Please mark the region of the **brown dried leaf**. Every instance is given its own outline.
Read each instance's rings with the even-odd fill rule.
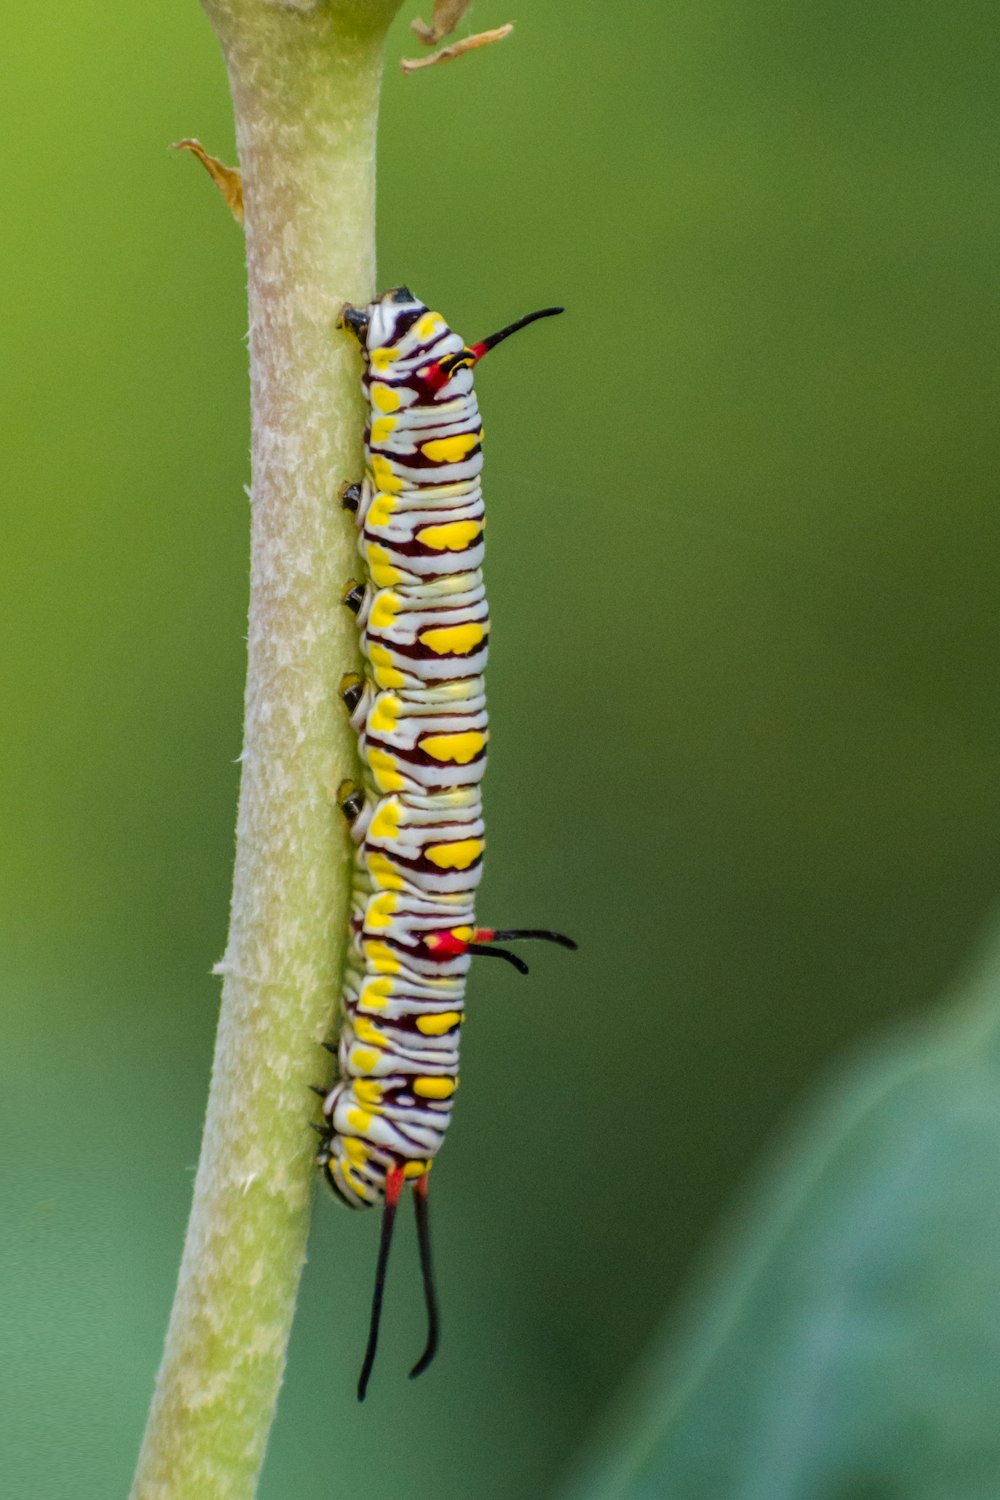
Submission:
[[[208,153],[197,139],[186,138],[173,144],[172,149],[182,149],[190,151],[202,164],[218,188],[237,222],[242,225],[244,221],[244,213],[242,179],[239,169],[229,167]]]
[[[513,29],[513,23],[508,23],[498,28],[473,35],[459,40],[426,57],[401,60],[401,67],[404,73],[431,66],[456,58],[472,50],[501,40],[509,36]]]
[[[411,28],[423,44],[433,46],[454,31],[470,5],[471,0],[434,0],[432,19],[430,26],[418,18],[411,22]]]

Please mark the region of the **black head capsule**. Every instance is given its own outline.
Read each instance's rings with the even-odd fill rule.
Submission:
[[[345,674],[341,681],[339,690],[341,699],[349,713],[353,714],[359,703],[364,693],[364,683],[360,675],[354,672]]]
[[[354,513],[358,512],[361,496],[361,485],[355,482],[346,484],[339,491],[341,507],[347,511]]]
[[[360,612],[365,598],[365,585],[351,578],[348,583],[342,598],[342,602],[356,617]]]

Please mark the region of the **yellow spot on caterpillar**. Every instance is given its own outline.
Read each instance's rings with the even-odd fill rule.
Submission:
[[[361,1104],[368,1106],[378,1113],[377,1106],[382,1102],[382,1086],[378,1081],[371,1079],[357,1079],[353,1086],[355,1096]]]
[[[379,929],[390,926],[397,907],[396,895],[391,892],[382,892],[371,899],[366,910],[365,925],[369,928]]]
[[[375,381],[370,388],[370,397],[373,405],[380,411],[387,413],[391,413],[398,410],[400,402],[397,392],[391,387]]]
[[[449,437],[430,440],[422,445],[422,452],[431,462],[450,463],[460,462],[468,456],[470,452],[478,446],[481,440],[481,434],[474,432],[455,434]]]
[[[363,1135],[367,1133],[370,1128],[372,1121],[372,1115],[360,1109],[352,1109],[347,1112],[347,1119],[352,1128],[356,1130]]]
[[[388,978],[381,978],[368,981],[362,989],[357,1002],[359,1009],[365,1009],[380,1010],[385,1008],[392,991],[392,981]]]
[[[430,846],[426,849],[427,858],[441,869],[467,869],[482,855],[484,847],[483,841],[476,839],[469,839]]]
[[[384,942],[376,939],[367,941],[364,946],[367,963],[377,975],[390,976],[398,974],[401,968],[401,963],[395,952]]]
[[[423,1034],[429,1036],[440,1036],[451,1030],[461,1019],[460,1013],[455,1011],[448,1011],[440,1013],[418,1016],[416,1023],[418,1030]]]
[[[370,877],[378,890],[383,891],[399,891],[404,889],[405,883],[403,877],[385,854],[378,851],[373,851],[367,855],[366,862]]]
[[[375,733],[392,733],[395,729],[397,724],[400,706],[399,698],[387,694],[378,698],[369,719],[369,729]],[[398,808],[396,814],[396,821],[398,826]]]
[[[387,373],[394,361],[398,358],[399,350],[395,347],[382,346],[370,352],[370,364],[377,372],[382,374]]]
[[[405,781],[396,768],[397,764],[395,757],[380,749],[369,746],[367,753],[368,763],[380,790],[392,792],[404,788]]]
[[[388,525],[395,508],[395,496],[385,493],[377,493],[373,499],[366,516],[365,524],[374,528],[384,527]]]
[[[391,841],[399,834],[400,804],[394,800],[386,800],[381,803],[372,821],[369,831],[369,837],[375,840],[384,840]]]
[[[380,1048],[384,1045],[386,1039],[384,1035],[370,1019],[363,1017],[356,1016],[353,1023],[356,1038],[369,1046]]]
[[[405,1179],[419,1178],[429,1171],[431,1164],[429,1161],[422,1161],[416,1160],[405,1163],[403,1170],[403,1174]]]
[[[378,1053],[371,1049],[356,1047],[351,1050],[350,1057],[350,1065],[353,1069],[363,1072],[369,1072],[377,1066],[378,1060]]]
[[[372,542],[366,546],[366,555],[369,571],[373,581],[378,588],[386,588],[401,581],[404,575],[392,562],[388,551],[379,544]]]
[[[375,420],[371,426],[371,440],[372,444],[380,445],[385,443],[397,424],[396,418],[392,416],[383,416]]]
[[[344,1181],[355,1193],[360,1198],[365,1198],[364,1185],[349,1162],[341,1161],[337,1164]]]
[[[461,733],[432,735],[421,739],[421,748],[429,755],[436,760],[464,765],[472,761],[485,747],[488,737],[482,732],[469,730]]]
[[[429,933],[425,939],[426,945],[431,952],[435,951],[441,947],[445,939],[449,936],[461,942],[468,942],[472,940],[473,934],[473,929],[467,925],[454,927],[445,933]],[[438,897],[440,901],[455,903],[456,897],[452,895],[443,895]],[[458,900],[466,898],[459,892]]]
[[[377,454],[372,456],[371,463],[372,475],[377,488],[392,494],[398,494],[404,487],[403,479],[394,472],[391,463],[384,455]]]
[[[345,1154],[354,1165],[361,1166],[367,1161],[368,1152],[364,1143],[356,1137],[346,1136],[342,1138]]]
[[[432,1099],[443,1100],[451,1097],[457,1086],[458,1082],[446,1077],[421,1077],[415,1079],[412,1086],[413,1093],[418,1096]]]
[[[368,654],[376,684],[383,688],[398,688],[405,686],[405,677],[393,664],[391,654],[388,648],[379,643],[371,642],[368,646]],[[394,786],[393,790],[400,789]]]
[[[398,596],[390,592],[383,592],[376,597],[370,613],[370,624],[372,628],[385,630],[391,627],[399,610],[401,601]]]
[[[486,631],[482,624],[470,622],[463,625],[432,628],[422,631],[420,635],[420,641],[436,654],[464,654],[472,650],[483,641]]]
[[[426,341],[431,339],[442,329],[446,326],[441,316],[435,312],[429,312],[420,318],[417,324],[417,336],[422,340]]]
[[[473,521],[456,521],[423,527],[417,534],[417,539],[423,544],[436,550],[462,551],[468,548],[479,534],[481,528],[480,523]]]

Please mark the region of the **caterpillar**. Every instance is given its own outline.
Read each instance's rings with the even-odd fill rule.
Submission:
[[[473,955],[500,957],[525,974],[528,966],[502,943],[533,937],[576,948],[571,939],[546,930],[477,928],[474,907],[485,842],[479,785],[485,768],[488,725],[483,683],[490,623],[482,576],[484,509],[480,484],[482,431],[471,368],[491,349],[527,324],[563,311],[552,307],[528,315],[478,343],[467,346],[440,316],[400,286],[365,307],[344,307],[339,322],[360,344],[367,411],[364,477],[341,489],[341,504],[356,515],[365,578],[348,582],[342,599],[357,617],[366,675],[349,673],[339,689],[358,737],[364,780],[343,782],[336,795],[355,844],[349,942],[342,994],[340,1039],[327,1045],[338,1056],[339,1078],[324,1097],[318,1165],[333,1192],[353,1209],[384,1204],[367,1347],[357,1388],[363,1401],[376,1354],[384,1286],[396,1210],[405,1187],[412,1187],[428,1329],[426,1346],[410,1376],[424,1372],[438,1348],[439,1318],[429,1239],[428,1174],[450,1120],[458,1076],[458,1045],[466,977]]]

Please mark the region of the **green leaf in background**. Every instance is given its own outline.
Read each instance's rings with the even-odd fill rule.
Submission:
[[[839,1078],[749,1213],[732,1223],[718,1264],[696,1299],[686,1334],[669,1338],[625,1398],[602,1456],[566,1493],[577,1500],[995,1500],[1000,1494],[1000,945],[960,1011],[935,1027],[891,1041]]]

